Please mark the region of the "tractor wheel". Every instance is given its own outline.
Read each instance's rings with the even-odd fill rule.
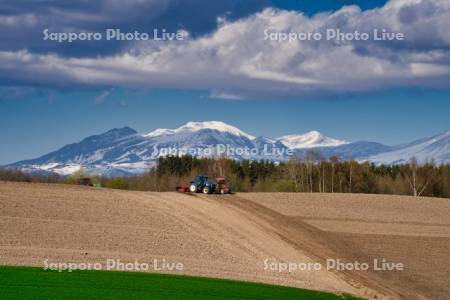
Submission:
[[[205,194],[209,194],[210,193],[210,189],[208,187],[204,187],[203,189],[203,193]]]
[[[190,192],[192,192],[193,193],[197,191],[197,187],[193,184],[192,185],[191,184],[189,188]]]

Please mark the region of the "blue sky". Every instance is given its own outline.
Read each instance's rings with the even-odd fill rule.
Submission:
[[[424,0],[413,5],[403,0],[394,5],[385,1],[328,0],[318,1],[279,0],[217,1],[196,0],[129,1],[125,8],[116,0],[58,2],[42,0],[38,5],[32,0],[17,1],[7,0],[0,4],[0,87],[0,165],[38,156],[93,134],[128,125],[143,133],[158,128],[175,128],[189,121],[219,120],[234,125],[251,134],[273,136],[318,130],[329,136],[352,141],[367,140],[393,145],[436,134],[450,129],[450,39],[443,25],[450,16],[450,5],[445,1]],[[329,42],[269,43],[261,39],[264,28],[274,28],[280,31],[335,27],[344,30],[367,30],[376,25],[388,29],[393,24],[408,36],[405,42],[353,42],[338,44]],[[177,44],[98,41],[94,42],[56,43],[41,40],[44,27],[56,31],[100,31],[106,28],[147,31],[157,28],[172,30],[186,30],[190,35],[190,40]]]

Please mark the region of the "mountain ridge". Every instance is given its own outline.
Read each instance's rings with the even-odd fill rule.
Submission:
[[[10,168],[15,168],[30,172],[53,172],[63,175],[69,175],[81,167],[85,168],[91,173],[98,175],[113,176],[139,174],[156,165],[157,159],[162,156],[191,154],[200,157],[226,156],[235,160],[250,159],[262,159],[276,161],[287,161],[291,156],[302,157],[309,151],[315,151],[320,157],[327,158],[335,155],[344,160],[351,160],[366,161],[377,164],[392,164],[405,163],[414,155],[421,163],[432,159],[438,164],[450,162],[450,131],[397,146],[388,146],[380,143],[363,141],[352,142],[331,138],[323,135],[317,131],[312,131],[305,134],[287,135],[276,138],[263,136],[255,137],[231,125],[218,121],[207,122],[189,122],[175,129],[159,129],[146,133],[140,133],[129,127],[115,128],[103,133],[90,136],[77,143],[72,143],[37,158],[20,161],[6,166]]]

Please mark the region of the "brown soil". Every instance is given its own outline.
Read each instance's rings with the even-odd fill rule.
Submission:
[[[417,198],[401,196],[341,194],[297,194],[285,193],[257,195],[248,193],[239,195],[248,200],[290,217],[294,222],[304,222],[324,232],[320,235],[328,241],[327,246],[333,249],[334,255],[347,261],[372,262],[376,259],[385,259],[391,262],[401,262],[406,267],[404,271],[351,272],[354,280],[378,284],[398,292],[397,297],[407,299],[449,299],[450,291],[450,262],[448,258],[450,246],[450,200],[433,198]]]
[[[242,194],[225,196],[138,192],[88,188],[75,186],[0,182],[0,264],[42,266],[45,259],[54,262],[103,262],[109,258],[129,262],[151,262],[156,259],[182,263],[186,274],[254,281],[352,294],[370,298],[417,298],[444,299],[450,292],[448,277],[450,266],[447,258],[450,245],[450,201],[443,199],[356,195],[264,194]],[[329,258],[351,261],[370,262],[375,258],[404,263],[406,271],[329,271],[324,268],[318,271],[278,272],[264,269],[264,260],[301,263],[314,262],[324,263]]]

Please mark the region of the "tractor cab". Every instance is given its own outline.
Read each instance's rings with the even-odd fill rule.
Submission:
[[[78,185],[87,186],[93,186],[91,179],[92,178],[86,177],[82,177],[78,179]]]
[[[202,192],[206,194],[207,194],[211,193],[214,189],[213,182],[209,181],[209,180],[208,176],[201,175],[197,175],[193,181],[192,180],[189,189],[192,192]]]
[[[208,176],[201,175],[197,175],[193,181],[191,181],[191,184],[197,184],[195,185],[202,184],[208,182]]]

